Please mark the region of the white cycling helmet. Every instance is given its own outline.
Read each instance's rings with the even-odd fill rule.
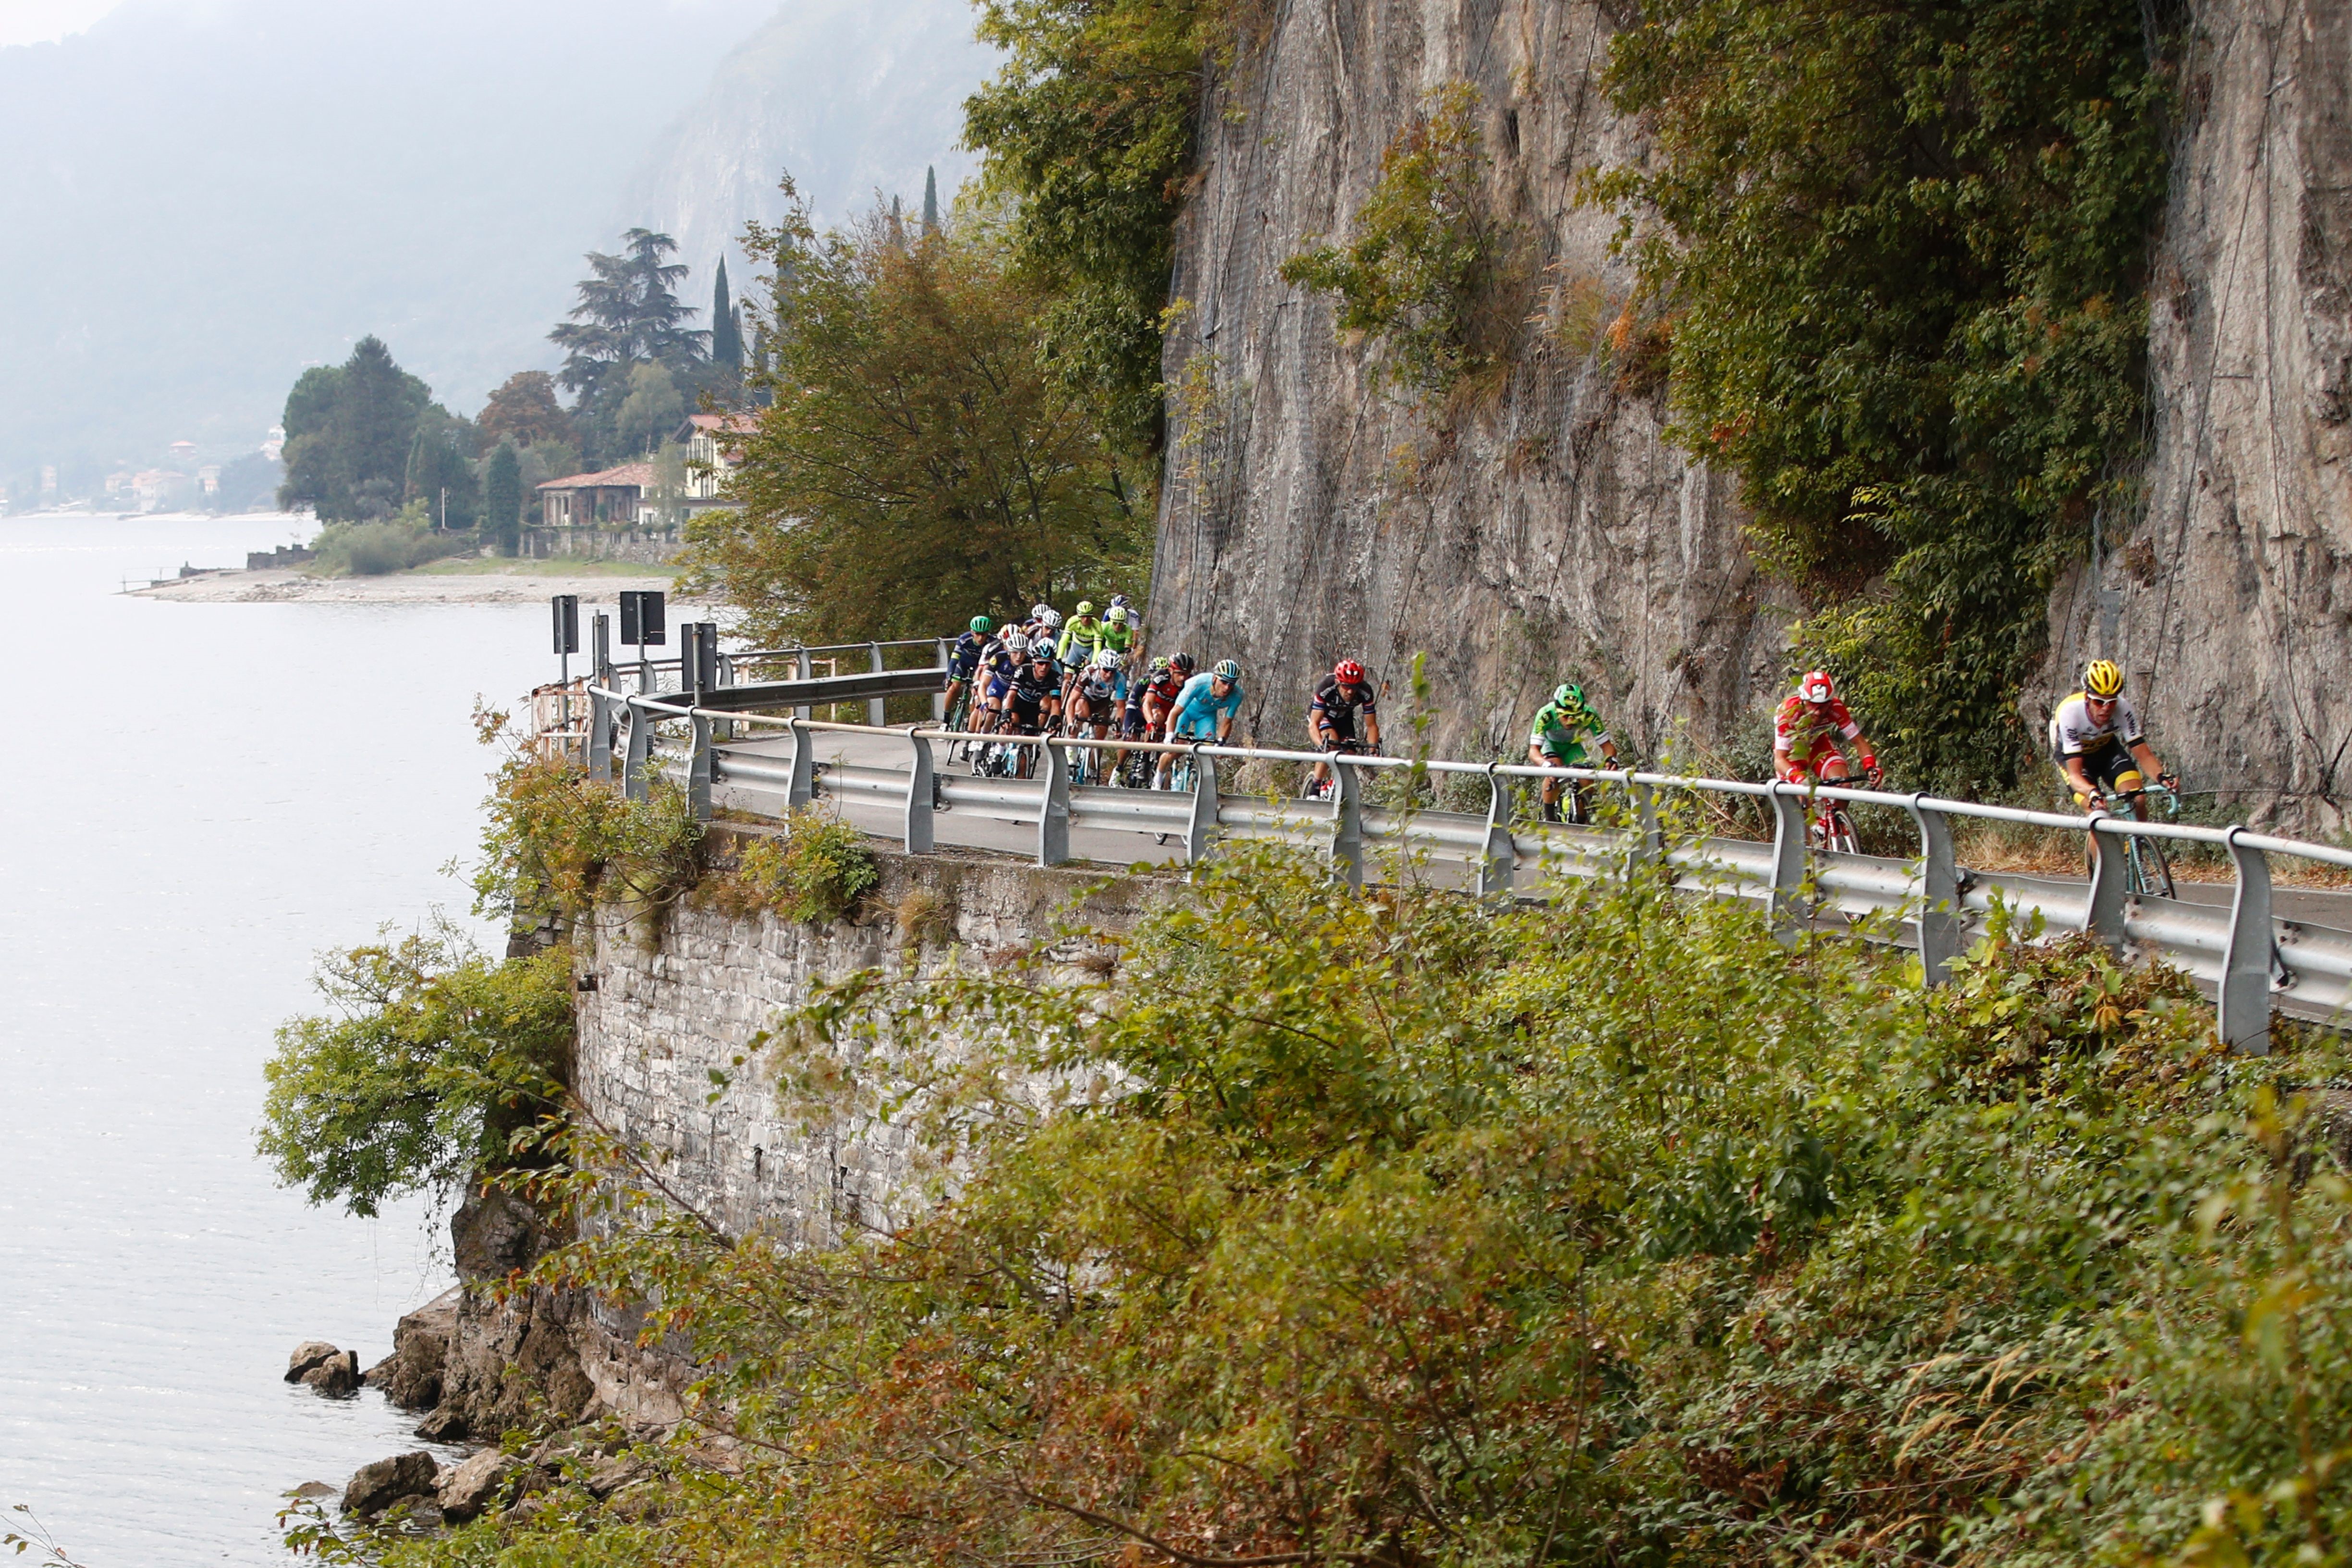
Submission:
[[[1006,645],[1009,650],[1017,656],[1027,653],[1030,647],[1030,639],[1024,634],[1015,630],[1006,638]]]
[[[1108,670],[1117,669],[1121,662],[1118,654],[1110,648],[1097,649],[1089,662],[1095,668]]]
[[[1061,628],[1063,622],[1063,617],[1060,613],[1048,606],[1044,608],[1038,616],[1038,620],[1050,630]]]

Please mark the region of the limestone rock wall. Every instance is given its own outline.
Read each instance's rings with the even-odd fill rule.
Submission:
[[[2053,600],[2051,695],[2071,689],[2066,679],[2097,650],[2123,664],[2160,752],[2196,788],[2220,788],[2290,829],[2327,832],[2343,827],[2352,733],[2352,9],[2323,0],[2217,0],[2198,5],[2182,73],[2182,119],[2152,297],[2153,450],[2141,509],[2108,522],[2100,558],[2072,575]]]
[[[1605,715],[1650,750],[1681,733],[1722,744],[1780,679],[1790,603],[1747,559],[1733,479],[1691,465],[1660,438],[1663,392],[1608,346],[1633,279],[1608,253],[1612,220],[1574,203],[1579,171],[1643,154],[1639,131],[1605,110],[1596,82],[1614,25],[1611,6],[1584,0],[1317,0],[1276,7],[1263,44],[1206,104],[1201,168],[1181,226],[1173,292],[1189,304],[1167,346],[1172,437],[1151,604],[1154,649],[1241,658],[1248,671],[1244,728],[1282,744],[1300,738],[1310,681],[1342,653],[1362,658],[1391,685],[1391,710],[1402,708],[1407,658],[1424,649],[1441,717],[1435,739],[1456,754],[1523,750],[1528,716],[1554,682],[1573,671],[1597,688]],[[1466,389],[1460,418],[1448,422],[1367,384],[1357,351],[1335,340],[1332,298],[1283,282],[1277,268],[1320,236],[1345,237],[1391,140],[1429,90],[1459,79],[1481,89],[1496,204],[1527,237],[1496,307],[1531,319],[1526,353],[1506,386]]]

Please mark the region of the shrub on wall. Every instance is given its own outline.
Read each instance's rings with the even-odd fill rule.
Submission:
[[[864,894],[878,884],[880,870],[862,832],[832,815],[810,806],[792,814],[783,835],[744,837],[734,870],[713,886],[713,900],[730,912],[743,914],[770,908],[791,921],[825,924],[845,915]]]

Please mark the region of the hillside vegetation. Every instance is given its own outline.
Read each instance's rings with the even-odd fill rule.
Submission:
[[[1198,1568],[1506,1563],[2338,1562],[2351,1513],[2338,1462],[2352,1447],[2344,1112],[2336,1047],[2309,1044],[2261,1062],[2217,1052],[2209,1011],[2177,974],[2117,968],[2085,941],[2028,947],[2000,931],[1932,995],[1906,960],[1841,940],[1780,944],[1748,909],[1678,898],[1648,871],[1561,887],[1557,905],[1500,909],[1413,886],[1360,894],[1303,858],[1236,853],[1092,965],[900,981],[868,973],[822,993],[767,1043],[810,1130],[850,1136],[885,1110],[913,1130],[940,1178],[932,1208],[813,1255],[728,1237],[662,1196],[655,1170],[588,1129],[551,1134],[581,1175],[509,1177],[604,1215],[613,1234],[560,1253],[541,1275],[657,1302],[646,1333],[687,1335],[708,1372],[676,1443],[642,1451],[650,1478],[600,1502],[576,1482],[387,1560],[400,1564],[1181,1563]],[[947,1024],[978,1048],[947,1061],[935,1049]]]

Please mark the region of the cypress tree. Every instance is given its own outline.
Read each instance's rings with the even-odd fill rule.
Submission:
[[[922,215],[922,234],[927,238],[937,235],[940,230],[940,214],[935,168],[927,167]]]
[[[743,365],[743,350],[739,320],[731,303],[725,259],[722,256],[717,266],[711,317],[711,359],[714,363],[740,374]]]
[[[500,555],[514,556],[519,551],[522,491],[519,455],[512,442],[502,442],[488,459],[484,475],[483,532]]]

